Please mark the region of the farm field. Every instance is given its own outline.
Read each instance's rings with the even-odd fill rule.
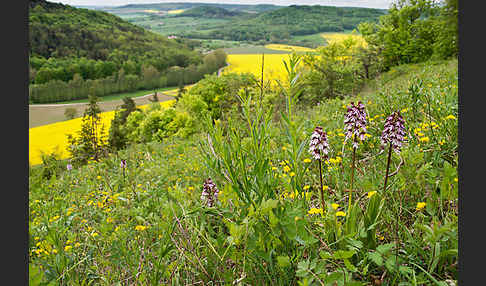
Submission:
[[[175,10],[170,10],[169,9],[168,14],[179,14],[185,11],[185,9],[177,9]]]
[[[32,128],[29,128],[29,165],[36,165],[42,163],[41,156],[42,153],[50,154],[50,153],[55,152],[60,155],[61,160],[62,159],[68,158],[68,154],[66,150],[67,144],[67,134],[74,134],[81,128],[82,122],[82,117],[59,122]],[[101,121],[105,128],[105,132],[107,133],[109,129],[111,121],[116,111],[112,110],[101,113]],[[176,101],[172,99],[166,100],[159,103],[163,107],[167,107],[173,104]],[[137,106],[142,109],[148,108],[149,104]],[[120,103],[109,102],[109,104],[118,106]],[[103,108],[101,104],[98,105]]]
[[[116,100],[120,100],[125,97],[129,97],[133,98],[145,96],[152,95],[154,90],[152,88],[151,90],[147,89],[145,90],[141,90],[133,92],[120,93],[106,96],[100,97],[98,102],[104,102]],[[64,101],[51,103],[54,104],[65,104],[82,103],[86,103],[90,101],[87,99],[77,99],[79,100]],[[167,94],[168,93],[177,89],[174,87],[166,87],[164,88],[159,88],[155,89],[158,93],[163,92]],[[31,104],[34,105],[44,105],[42,104]]]
[[[330,43],[342,41],[350,37],[357,41],[360,45],[364,46],[367,44],[366,43],[362,36],[358,34],[352,33],[321,33],[320,36],[325,39],[327,43]]]
[[[262,54],[229,54],[227,59],[229,66],[223,70],[223,73],[229,73],[233,72],[238,73],[250,73],[254,74],[257,78],[261,77]],[[283,67],[282,61],[288,59],[289,54],[288,53],[284,54],[265,54],[264,59],[264,77],[267,79],[281,79],[285,72],[284,65]]]
[[[66,108],[75,108],[78,117],[81,117],[87,104],[86,102],[73,103],[66,104],[49,104],[29,105],[29,128],[36,127],[53,123],[66,120],[66,116],[64,114]],[[99,101],[98,104],[103,111],[109,111],[114,110],[123,103],[121,99],[116,100],[104,101]],[[134,96],[139,98],[133,98],[137,105],[150,104],[149,98],[153,93],[147,94],[150,92],[146,91]],[[172,99],[171,95],[173,95],[176,90],[163,92],[165,94],[158,94],[159,101],[163,101]]]
[[[187,31],[191,31],[196,30],[203,32],[217,25],[228,23],[230,22],[230,20],[222,19],[212,19],[189,17],[158,17],[154,18],[151,16],[147,16],[141,17],[135,16],[137,17],[125,17],[126,20],[140,26],[162,35],[181,34]]]
[[[278,50],[290,52],[296,51],[294,52],[314,52],[315,50],[310,48],[298,46],[289,45],[275,44],[269,44],[264,46],[266,47],[265,48],[274,50]]]
[[[233,55],[237,54],[241,55],[250,54],[263,54],[261,53],[270,54],[288,54],[289,52],[287,51],[271,49],[267,48],[264,46],[239,46],[241,47],[226,48],[222,50],[229,55]]]

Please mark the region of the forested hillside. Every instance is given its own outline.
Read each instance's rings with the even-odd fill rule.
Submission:
[[[203,55],[182,44],[129,23],[114,15],[105,12],[75,8],[67,5],[52,3],[42,0],[29,1],[29,63],[31,90],[31,102],[50,102],[87,97],[87,93],[91,92],[101,96],[120,91],[129,91],[141,88],[150,88],[176,85],[180,82],[191,83],[201,78],[203,74],[216,71],[223,64],[205,60]],[[86,85],[86,91],[64,96],[54,93],[58,89],[70,83],[77,86]],[[181,77],[185,68],[185,77],[191,77],[185,80]],[[139,86],[137,81],[145,82]],[[102,92],[102,86],[107,86]]]
[[[214,28],[211,32],[204,35],[203,38],[207,38],[243,41],[249,40],[254,41],[262,40],[267,41],[276,41],[290,38],[292,36],[313,34],[323,32],[342,31],[355,29],[360,22],[377,22],[379,17],[387,12],[381,9],[340,7],[322,6],[291,5],[293,6],[286,7],[271,11],[263,12],[252,18],[239,20],[231,25],[222,25]],[[195,38],[200,37],[196,33],[186,32],[186,36]]]
[[[244,14],[246,14],[245,13],[238,11],[231,11],[223,8],[210,6],[201,6],[193,8],[192,8],[175,15],[175,17],[193,17],[216,18],[223,18],[227,17],[240,16]]]

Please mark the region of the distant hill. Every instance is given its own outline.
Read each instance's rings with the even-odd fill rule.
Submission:
[[[195,7],[184,11],[184,12],[174,15],[177,17],[191,17],[212,18],[225,18],[229,17],[240,16],[247,13],[236,10],[231,11],[226,9],[214,6],[198,6],[200,7]]]
[[[101,9],[111,13],[117,14],[127,12],[133,12],[147,10],[167,11],[171,10],[186,9],[190,9],[198,7],[215,7],[225,9],[231,11],[237,11],[251,13],[258,13],[266,11],[275,10],[280,8],[284,6],[282,6],[267,4],[247,5],[243,4],[230,4],[208,3],[156,3],[152,4],[131,4],[115,7],[108,7]]]
[[[357,28],[357,25],[362,22],[377,22],[380,16],[386,14],[386,10],[381,9],[346,7],[322,6],[317,5],[311,6],[302,5],[302,6],[294,5],[273,10],[262,12],[253,17],[246,19],[239,19],[230,25],[221,25],[212,27],[211,33],[206,33],[203,37],[209,39],[219,39],[241,41],[278,41],[284,39],[288,39],[292,36],[307,35],[324,32],[340,32]],[[196,32],[187,32],[184,36],[197,38],[202,36]]]
[[[186,46],[132,24],[112,14],[105,12],[72,7],[72,6],[48,2],[44,0],[30,0],[29,5],[29,55],[46,58],[83,57],[96,60],[117,60],[122,61],[130,59],[137,61],[150,57],[164,58],[169,61],[172,54],[182,52],[193,53]]]

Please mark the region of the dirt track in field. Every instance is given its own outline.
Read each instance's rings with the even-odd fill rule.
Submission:
[[[29,105],[29,128],[40,126],[57,122],[67,120],[66,116],[64,115],[65,109],[71,107],[77,110],[77,117],[82,117],[84,111],[88,103],[74,103],[70,104],[55,104]],[[102,102],[98,102],[99,107],[101,108],[102,112],[114,110],[122,104],[124,100],[117,100]],[[137,106],[152,103],[148,100],[154,93],[138,97],[133,99]],[[157,93],[160,102],[172,99],[174,98],[162,92]]]

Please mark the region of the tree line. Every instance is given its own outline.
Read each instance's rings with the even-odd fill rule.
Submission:
[[[29,87],[29,103],[50,103],[88,98],[89,94],[97,97],[101,97],[117,93],[182,85],[195,83],[204,77],[204,75],[213,73],[226,64],[226,54],[220,49],[206,55],[200,64],[196,65],[192,64],[186,67],[173,66],[160,73],[153,65],[141,65],[139,74],[125,71],[123,67],[109,76],[95,79],[86,79],[79,73],[75,73],[70,81],[64,81],[56,79],[40,84],[31,84]]]

